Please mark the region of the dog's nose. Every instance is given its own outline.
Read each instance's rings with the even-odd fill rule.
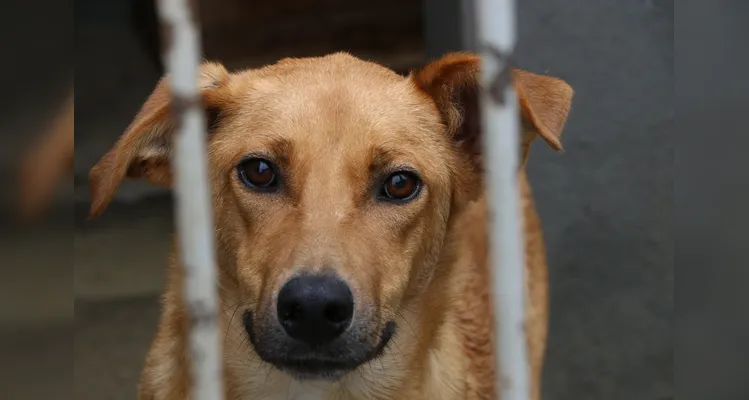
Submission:
[[[336,277],[328,275],[310,275],[291,278],[281,289],[278,295],[277,308],[279,321],[289,336],[311,346],[318,346],[333,340],[342,334],[348,327],[352,319],[354,307],[354,301],[352,293],[346,283]]]

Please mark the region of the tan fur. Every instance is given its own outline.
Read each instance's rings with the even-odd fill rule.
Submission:
[[[470,94],[475,87],[479,58],[469,54],[451,54],[406,78],[380,66],[340,53],[318,58],[286,59],[265,68],[230,74],[217,64],[204,64],[201,82],[203,102],[211,119],[209,154],[215,220],[226,392],[228,400],[263,399],[494,399],[493,329],[487,259],[487,210],[482,187],[480,140]],[[399,329],[384,354],[334,382],[298,382],[259,360],[240,321],[243,309],[262,314],[271,312],[274,292],[302,266],[316,270],[331,267],[346,280],[359,303],[376,312],[367,326],[377,333],[388,320],[395,320]],[[161,82],[116,146],[91,171],[92,215],[103,211],[121,181],[129,175],[169,185],[169,136],[172,132],[166,81]],[[141,378],[139,399],[188,399],[189,380],[185,352],[187,318],[181,294],[181,269],[173,258],[164,294],[161,320]],[[547,272],[541,229],[523,169],[518,174],[524,216],[528,286],[528,342],[533,382],[533,399],[537,399],[547,330]],[[525,127],[520,151],[524,164],[530,142],[539,134],[556,150],[573,91],[563,81],[516,70],[514,76]],[[372,200],[372,174],[385,166],[405,163],[417,168],[426,185],[420,196],[408,204],[384,206]],[[284,192],[267,196],[251,193],[238,182],[234,167],[245,155],[260,152],[269,155],[285,172]]]
[[[44,211],[53,195],[55,189],[63,177],[72,173],[74,157],[74,100],[72,93],[64,100],[62,109],[58,113],[47,131],[39,141],[32,146],[22,159],[19,177],[20,190],[19,203],[21,217],[27,220],[37,217]]]

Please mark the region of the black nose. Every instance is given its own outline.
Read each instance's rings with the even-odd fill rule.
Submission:
[[[287,282],[279,292],[277,303],[277,309],[279,321],[289,336],[311,346],[318,346],[333,340],[342,334],[348,327],[353,316],[354,302],[353,296],[348,286],[338,278],[328,275],[311,275],[296,277]]]

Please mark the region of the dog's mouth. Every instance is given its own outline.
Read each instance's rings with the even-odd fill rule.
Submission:
[[[396,326],[394,322],[389,322],[383,329],[378,344],[369,351],[361,355],[351,354],[347,357],[330,357],[327,355],[318,356],[313,353],[304,357],[297,357],[293,355],[277,360],[273,364],[277,367],[289,373],[298,379],[337,379],[349,372],[377,358],[383,354],[393,336]]]
[[[251,313],[246,312],[244,316],[245,327],[249,335],[250,342],[261,359],[298,380],[337,380],[360,366],[376,359],[385,352],[396,331],[396,325],[394,321],[387,322],[380,333],[378,343],[373,346],[365,344],[364,341],[352,335],[344,336],[329,344],[316,348],[309,348],[285,337],[280,338],[274,334],[272,338],[265,335],[261,338],[255,331]]]

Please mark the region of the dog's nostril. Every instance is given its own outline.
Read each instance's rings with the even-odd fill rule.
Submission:
[[[353,316],[354,304],[353,296],[346,283],[333,276],[325,275],[306,275],[291,279],[283,286],[278,295],[277,311],[279,322],[289,336],[311,346],[316,346],[332,341],[343,333],[348,327]]]

